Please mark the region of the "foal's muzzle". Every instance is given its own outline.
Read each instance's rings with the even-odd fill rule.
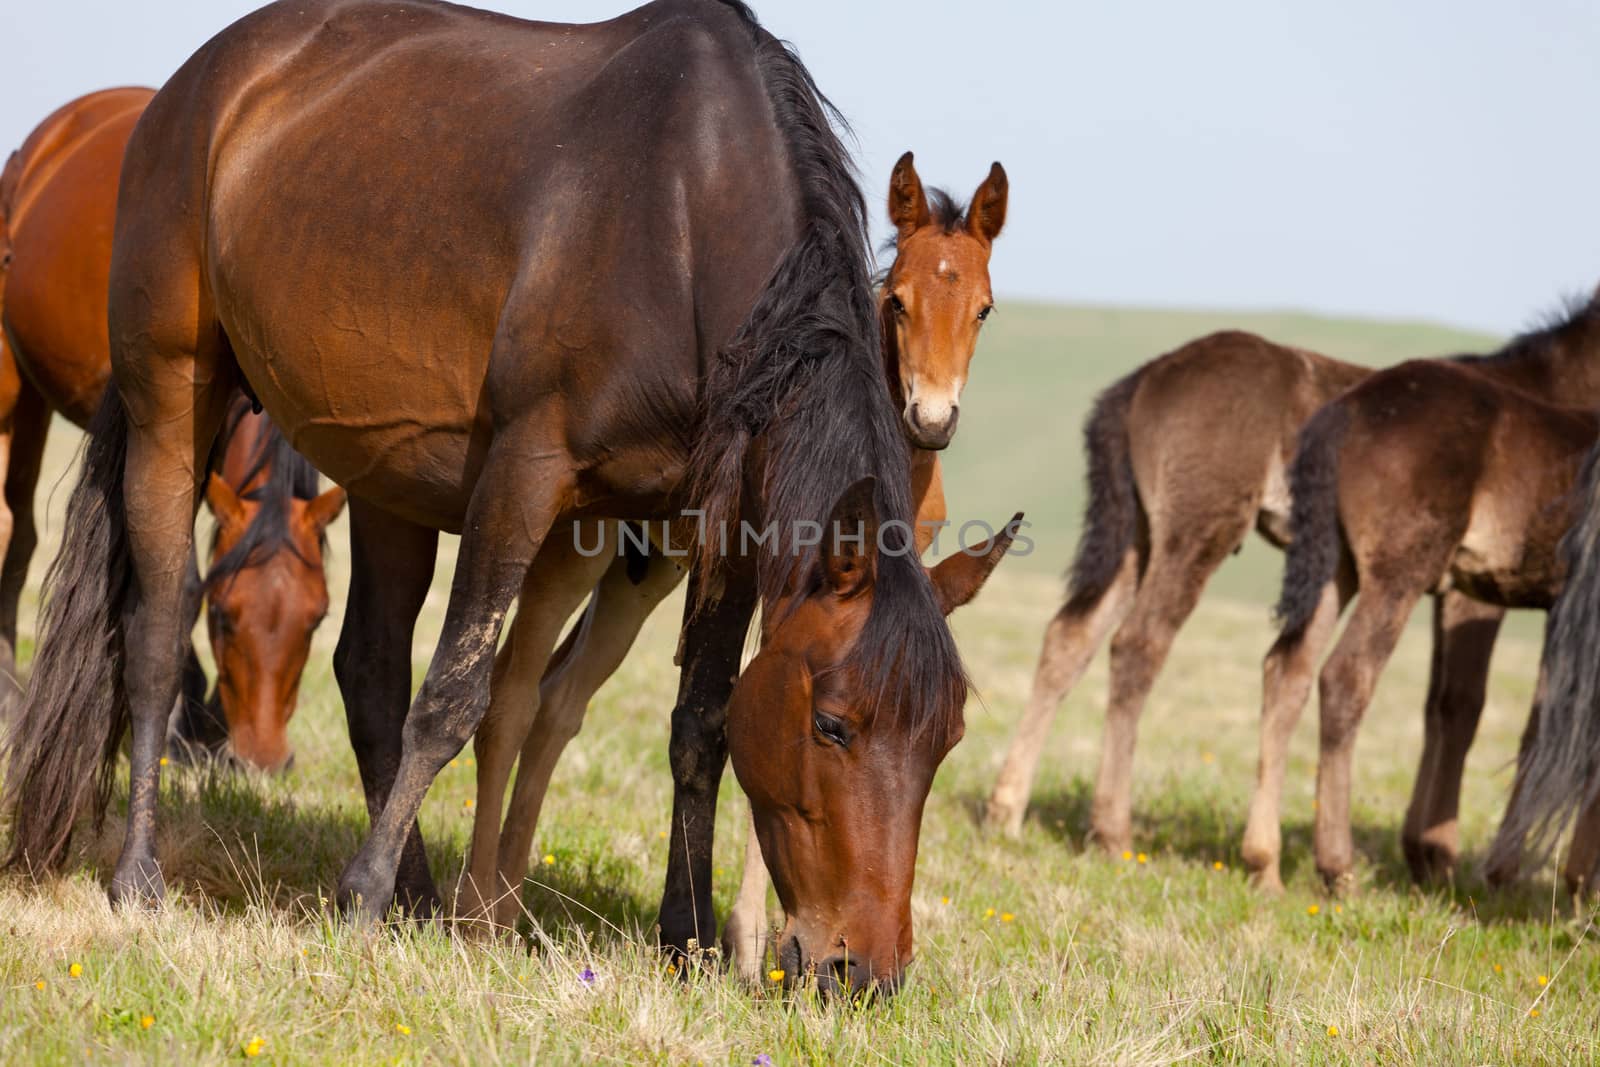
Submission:
[[[954,437],[959,419],[959,405],[952,405],[937,412],[927,410],[917,401],[912,401],[905,409],[903,419],[911,442],[916,446],[925,450],[936,451],[945,449]]]

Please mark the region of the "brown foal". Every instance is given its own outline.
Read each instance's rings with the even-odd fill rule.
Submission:
[[[1472,698],[1445,707],[1471,718],[1430,729],[1408,825],[1422,823],[1425,861],[1445,876],[1453,870],[1457,852],[1456,816],[1462,767],[1481,710],[1489,628],[1508,607],[1548,608],[1560,590],[1565,570],[1557,545],[1573,516],[1573,488],[1581,459],[1594,443],[1600,419],[1587,408],[1553,406],[1532,391],[1580,405],[1600,404],[1600,300],[1575,305],[1553,325],[1518,337],[1497,354],[1477,360],[1409,362],[1373,375],[1319,412],[1303,431],[1289,481],[1294,502],[1283,595],[1278,610],[1284,626],[1264,665],[1261,770],[1244,838],[1244,858],[1260,886],[1281,889],[1279,805],[1287,741],[1308,697],[1315,668],[1346,604],[1359,591],[1354,610],[1319,676],[1320,739],[1315,822],[1316,867],[1335,890],[1350,883],[1354,858],[1349,818],[1354,738],[1379,677],[1417,600],[1431,592],[1454,590],[1488,606],[1476,625],[1454,620],[1482,655]],[[1435,625],[1445,629],[1451,621],[1442,607]]]

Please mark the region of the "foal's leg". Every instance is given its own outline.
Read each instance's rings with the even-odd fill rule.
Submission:
[[[1319,677],[1320,741],[1315,820],[1315,855],[1318,869],[1330,889],[1339,890],[1349,882],[1355,855],[1350,822],[1353,749],[1357,730],[1369,704],[1378,679],[1403,630],[1409,613],[1421,593],[1377,586],[1369,581],[1363,588],[1349,622]]]
[[[402,734],[410,700],[412,675],[411,653],[415,623],[432,581],[438,533],[393,516],[355,497],[350,497],[351,576],[345,616],[332,663],[344,702],[350,739],[358,764],[370,822],[375,824],[386,803],[400,762]],[[414,820],[408,831],[397,875],[398,898],[411,914],[432,914],[440,899],[430,873],[420,829]]]
[[[473,833],[459,913],[475,921],[486,921],[495,916],[497,899],[507,897],[506,916],[514,923],[517,881],[503,883],[497,878],[501,820],[506,790],[517,755],[535,720],[542,719],[539,685],[562,627],[613,559],[614,523],[586,522],[582,533],[584,548],[598,541],[602,551],[590,557],[575,550],[576,529],[561,524],[547,539],[523,580],[517,610],[507,640],[495,658],[489,707],[474,737],[477,786]]]
[[[748,983],[755,984],[760,982],[765,953],[767,926],[766,904],[770,879],[760,847],[751,812],[744,822],[745,842],[745,858],[740,888],[722,934],[722,948],[735,974]]]
[[[1084,604],[1070,600],[1060,609],[1047,627],[1028,702],[990,797],[985,815],[985,827],[1013,836],[1019,834],[1047,735],[1062,700],[1081,678],[1107,634],[1124,619],[1138,589],[1138,552],[1129,550],[1111,586],[1094,603]]]
[[[1453,876],[1459,852],[1458,819],[1461,783],[1465,761],[1483,709],[1492,650],[1505,610],[1453,592],[1434,598],[1434,654],[1426,716],[1424,748],[1401,841],[1414,881],[1447,881]]]
[[[1353,592],[1353,580],[1347,573],[1325,586],[1311,620],[1299,635],[1278,637],[1263,665],[1263,700],[1257,785],[1251,799],[1241,854],[1256,888],[1275,894],[1283,890],[1279,866],[1281,851],[1281,797],[1289,744],[1309,695],[1318,660],[1335,630],[1340,614]]]
[[[569,462],[560,444],[539,437],[538,428],[556,423],[532,410],[518,422],[501,428],[490,449],[467,509],[456,570],[442,633],[426,676],[405,721],[400,762],[390,794],[368,838],[341,876],[338,895],[342,908],[367,922],[381,917],[391,902],[401,852],[427,791],[440,769],[459,752],[477,729],[488,706],[495,650],[505,615],[573,483]]]
[[[723,597],[696,610],[696,599],[692,592],[687,602],[679,696],[673,712],[670,756],[674,781],[674,799],[666,880],[659,922],[662,946],[677,953],[688,953],[691,941],[709,947],[717,930],[711,893],[712,853],[717,792],[727,758],[726,704],[738,675],[743,643],[756,600],[753,578],[747,575],[729,575]]]
[[[1157,527],[1152,529],[1150,559],[1129,612],[1111,640],[1111,690],[1103,736],[1101,759],[1090,817],[1090,837],[1108,852],[1118,853],[1130,847],[1132,838],[1131,773],[1139,716],[1178,631],[1191,614],[1208,579],[1248,530],[1247,522],[1238,530],[1183,531],[1180,538]]]
[[[551,777],[564,748],[579,732],[591,698],[622,662],[651,612],[680,582],[684,573],[675,561],[653,553],[644,578],[637,583],[629,576],[627,560],[614,559],[599,582],[584,614],[556,654],[539,685],[539,711],[523,745],[510,806],[498,845],[500,886],[507,888],[497,907],[496,921],[502,925],[514,923],[520,900],[517,891],[526,876],[530,851]]]

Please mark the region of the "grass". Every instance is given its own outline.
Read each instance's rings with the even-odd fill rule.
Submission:
[[[105,834],[81,833],[65,878],[0,880],[0,1058],[11,1062],[552,1063],[852,1063],[1550,1063],[1595,1061],[1600,970],[1587,915],[1555,895],[1548,871],[1513,892],[1486,897],[1472,868],[1499,815],[1536,668],[1537,646],[1518,631],[1502,640],[1480,738],[1470,758],[1462,816],[1468,865],[1456,888],[1423,893],[1409,886],[1396,838],[1419,749],[1426,635],[1409,631],[1382,682],[1359,740],[1354,818],[1362,859],[1357,893],[1338,902],[1322,895],[1309,857],[1315,728],[1307,721],[1296,736],[1285,799],[1287,895],[1266,901],[1249,890],[1236,854],[1255,764],[1259,658],[1272,637],[1263,603],[1244,594],[1277,557],[1239,561],[1182,634],[1145,716],[1136,774],[1136,856],[1108,860],[1081,847],[1107,680],[1103,659],[1062,706],[1022,838],[1004,842],[980,834],[976,820],[1027,692],[1039,639],[1075,529],[1079,419],[1095,389],[1140,359],[1224,321],[1224,316],[1007,307],[979,357],[949,487],[958,514],[998,515],[1046,501],[1038,557],[1009,561],[955,627],[982,696],[968,707],[968,735],[942,768],[926,811],[914,904],[919,958],[904,992],[891,1002],[855,1012],[743,989],[722,975],[668,976],[650,944],[663,875],[670,787],[665,753],[677,611],[665,605],[597,704],[557,773],[535,848],[541,858],[526,889],[527,942],[486,946],[412,926],[365,937],[330,921],[324,902],[367,822],[328,660],[339,618],[320,630],[293,727],[297,769],[277,780],[175,771],[163,791],[161,850],[172,893],[157,913],[113,914],[101,889],[119,846],[115,814]],[[1286,339],[1374,360],[1463,346],[1444,331],[1288,317],[1229,317]],[[462,866],[474,769],[469,751],[443,773],[422,814],[437,877],[450,884]],[[741,843],[728,831],[717,844],[716,895],[724,915],[738,882]],[[415,649],[419,679],[436,635],[452,553],[447,549]],[[723,784],[723,826],[738,827],[743,802],[729,775]],[[1030,451],[1003,448],[998,428],[1027,430]],[[50,470],[63,470],[73,442],[58,433]],[[335,562],[335,617],[345,574]]]

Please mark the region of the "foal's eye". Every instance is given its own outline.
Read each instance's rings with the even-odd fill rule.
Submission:
[[[981,309],[977,316],[977,319],[980,323],[986,320],[994,310],[994,305],[990,304]]]
[[[818,734],[825,739],[842,747],[848,747],[849,741],[844,721],[834,716],[819,712],[814,715],[814,726]]]
[[[891,294],[889,298],[889,303],[892,310],[896,315],[903,315],[907,312],[902,299],[897,295]]]

